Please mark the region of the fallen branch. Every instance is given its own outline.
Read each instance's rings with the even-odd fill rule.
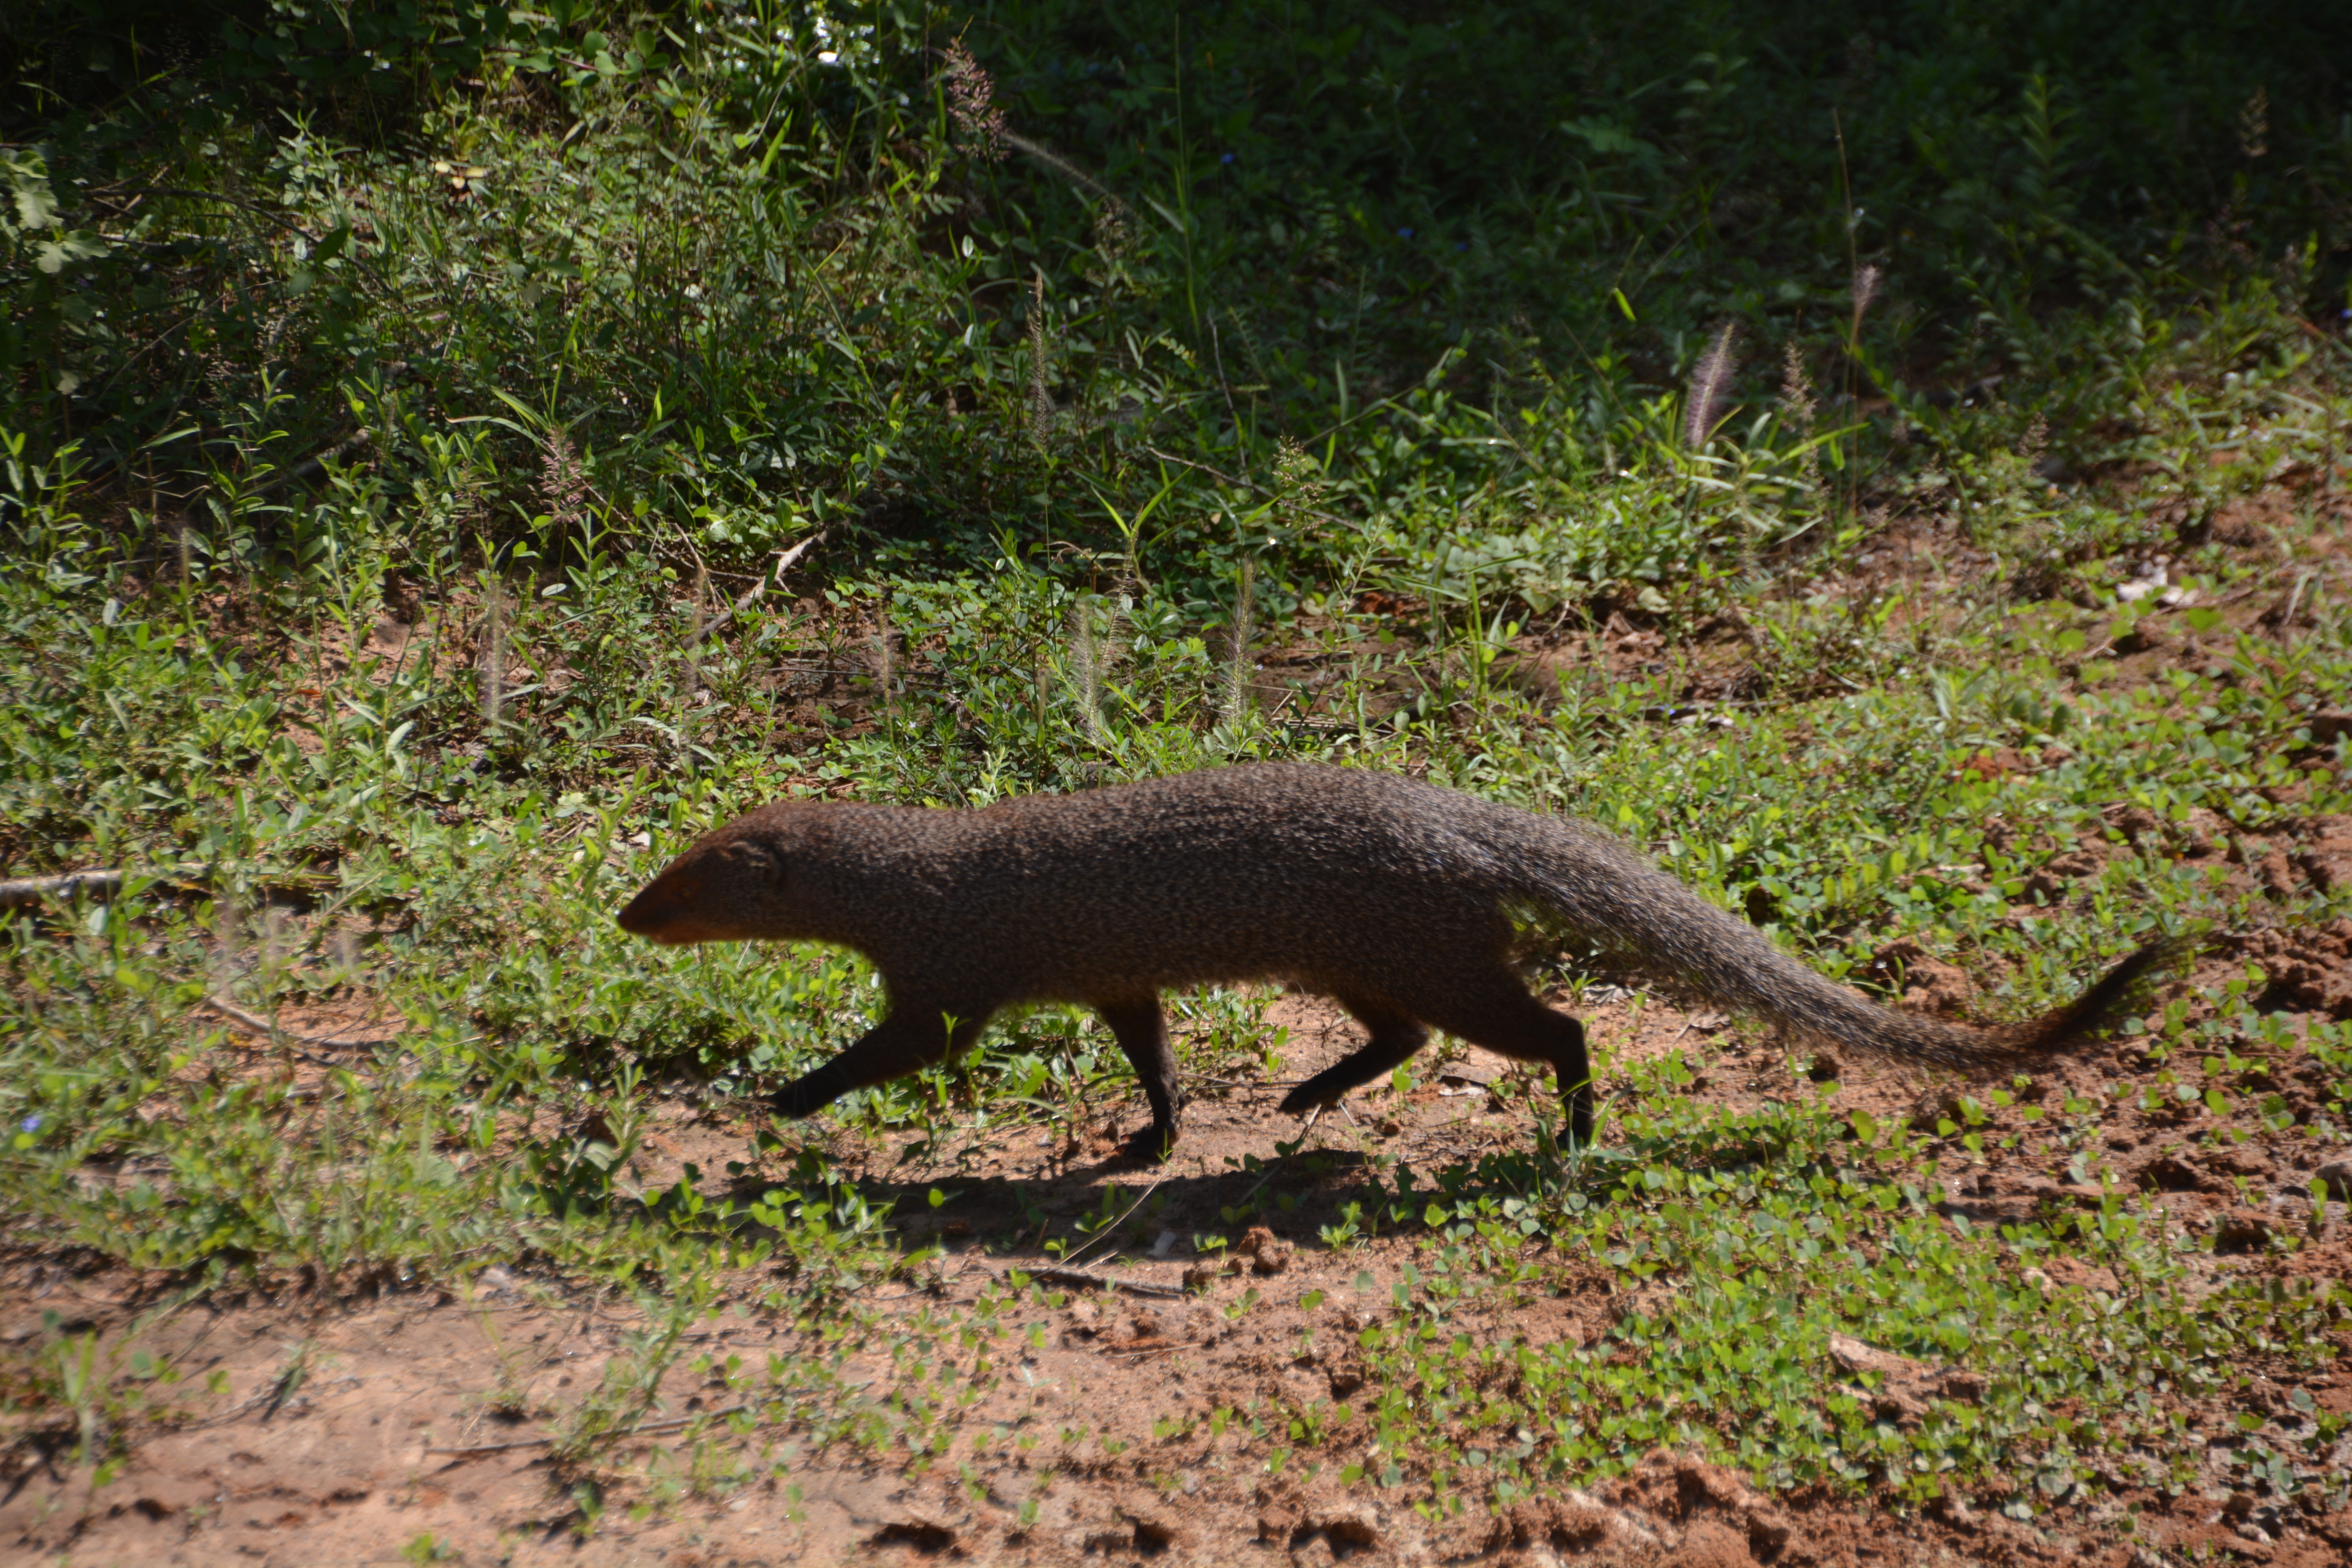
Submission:
[[[102,897],[118,891],[127,873],[122,868],[89,870],[51,876],[0,881],[0,907],[15,907],[37,903],[52,895],[69,900],[81,892]]]
[[[698,1422],[720,1420],[737,1414],[754,1412],[760,1406],[752,1403],[743,1403],[720,1409],[646,1420],[597,1439],[601,1442],[612,1442],[640,1436],[656,1435],[679,1429]],[[556,1435],[551,1435],[492,1444],[452,1447],[428,1447],[425,1451],[431,1454],[467,1457],[545,1446],[558,1441]],[[779,1391],[782,1394],[815,1393],[816,1389],[795,1388]],[[869,1383],[844,1385],[854,1389],[871,1386]]]
[[[1019,1268],[1015,1270],[1033,1279],[1048,1283],[1126,1291],[1150,1297],[1181,1300],[1186,1294],[1182,1287],[1152,1282],[1120,1279],[1084,1270],[1053,1266]]]
[[[1076,1258],[1090,1250],[1111,1235],[1148,1200],[1165,1178],[1164,1172],[1115,1220],[1101,1228],[1095,1237],[1064,1258],[1060,1267],[1068,1269],[1074,1266]]]
[[[120,892],[126,879],[136,876],[178,884],[201,881],[209,868],[198,862],[160,867],[99,868],[33,878],[0,880],[0,908],[33,905],[51,896],[69,899],[80,892],[103,899]],[[314,889],[329,885],[331,879],[320,873],[289,872],[263,878],[264,886]]]
[[[781,553],[772,573],[762,574],[744,595],[688,637],[684,646],[690,650],[727,626],[740,614],[747,610],[761,598],[772,582],[781,586],[782,574],[825,538],[828,531],[820,531]]]
[[[1283,1080],[1266,1079],[1237,1080],[1205,1075],[1187,1075],[1185,1082],[1231,1089],[1269,1089],[1298,1087],[1309,1080],[1305,1079]]]
[[[607,1441],[677,1429],[699,1419],[716,1420],[753,1409],[751,1405],[740,1404],[724,1409],[682,1416],[660,1418],[637,1424],[608,1436]],[[477,1456],[544,1446],[558,1441],[554,1434],[493,1444],[453,1447],[427,1447],[426,1453],[461,1457]]]
[[[556,1440],[551,1435],[501,1443],[454,1447],[429,1447],[424,1451],[429,1454],[461,1457],[471,1457],[545,1446]]]

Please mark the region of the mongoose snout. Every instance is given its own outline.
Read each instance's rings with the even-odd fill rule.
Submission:
[[[2161,942],[2126,957],[2070,1006],[2021,1025],[1979,1030],[1894,1011],[1826,980],[1600,828],[1366,769],[1266,763],[963,810],[785,801],[739,816],[686,850],[619,914],[622,928],[667,945],[725,940],[814,940],[853,949],[873,963],[888,992],[888,1014],[862,1038],[775,1095],[779,1113],[804,1117],[845,1092],[912,1071],[970,1047],[997,1011],[1025,1003],[1082,1004],[1098,1013],[1131,1062],[1153,1114],[1134,1152],[1162,1158],[1176,1137],[1181,1093],[1159,998],[1164,989],[1245,981],[1280,981],[1335,998],[1369,1031],[1366,1045],[1295,1089],[1282,1104],[1293,1113],[1328,1104],[1411,1058],[1434,1029],[1553,1069],[1575,1142],[1591,1138],[1593,1103],[1583,1027],[1530,994],[1517,968],[1531,930],[1816,1039],[1877,1055],[1963,1068],[2002,1067],[2066,1049],[2116,1020],[2140,983],[2178,950]]]
[[[621,911],[616,921],[626,932],[646,937],[660,945],[678,945],[728,939],[728,931],[697,920],[692,912],[698,901],[704,898],[703,879],[684,868],[650,884]]]

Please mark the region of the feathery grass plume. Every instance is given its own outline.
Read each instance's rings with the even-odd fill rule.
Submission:
[[[1685,433],[1687,445],[1694,449],[1703,447],[1724,414],[1737,362],[1733,352],[1738,331],[1736,322],[1725,321],[1711,345],[1694,368],[1687,391]]]
[[[2020,442],[2018,455],[2030,478],[2034,465],[2039,461],[2048,446],[2048,428],[2045,416],[2037,412]]]
[[[550,430],[542,440],[541,487],[541,498],[552,530],[559,537],[583,519],[589,486],[577,456],[564,431]]]
[[[1784,344],[1783,374],[1780,400],[1789,420],[1802,439],[1811,441],[1818,419],[1818,405],[1801,348],[1793,336]],[[1801,459],[1809,490],[1817,497],[1823,493],[1823,479],[1818,448],[1807,445]]]
[[[1053,404],[1047,389],[1045,370],[1047,345],[1045,320],[1045,280],[1042,269],[1034,271],[1029,326],[1031,342],[1031,418],[1033,440],[1043,446],[1053,413]]]
[[[1883,279],[1881,269],[1874,264],[1863,264],[1854,275],[1851,289],[1852,310],[1850,327],[1850,345],[1858,353],[1859,333],[1864,317],[1878,292]]]
[[[1126,258],[1132,246],[1132,231],[1126,205],[1114,196],[1106,199],[1097,212],[1093,226],[1093,248],[1105,265],[1113,265]]]
[[[2266,156],[2269,127],[2269,104],[2266,87],[2259,85],[2242,109],[2239,123],[2238,133],[2242,153],[2250,160]]]
[[[950,42],[944,50],[950,114],[965,135],[971,153],[986,162],[999,162],[1007,154],[1007,129],[1003,110],[993,104],[993,80],[960,38]]]
[[[1228,657],[1223,717],[1228,722],[1237,722],[1249,703],[1250,645],[1254,636],[1255,556],[1243,557],[1233,617],[1228,633]]]
[[[1851,310],[1846,351],[1843,386],[1846,406],[1850,410],[1857,405],[1863,372],[1860,333],[1865,313],[1876,297],[1884,275],[1875,264],[1856,264],[1851,285]],[[1858,470],[1848,468],[1848,507],[1858,504]],[[1853,232],[1849,226],[1849,246],[1853,246]]]
[[[1085,171],[1055,153],[1051,148],[1013,132],[1007,129],[1002,134],[1006,145],[1041,163],[1088,193],[1126,211],[1116,194]]]

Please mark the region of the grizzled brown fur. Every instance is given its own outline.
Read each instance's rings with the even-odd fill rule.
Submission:
[[[1033,1001],[1087,1005],[1102,1016],[1134,1065],[1154,1115],[1140,1151],[1163,1154],[1176,1132],[1178,1079],[1158,997],[1161,990],[1244,980],[1277,980],[1337,999],[1370,1031],[1369,1044],[1292,1092],[1284,1110],[1326,1105],[1412,1057],[1433,1028],[1554,1069],[1580,1142],[1591,1131],[1591,1095],[1582,1026],[1531,996],[1515,967],[1530,924],[1572,944],[1595,943],[1633,967],[1816,1039],[1867,1053],[1969,1069],[2048,1054],[2109,1022],[2166,952],[2160,944],[2130,956],[2071,1006],[2021,1026],[1979,1030],[1892,1011],[1823,979],[1597,827],[1482,800],[1401,775],[1325,766],[1261,763],[1066,795],[1028,796],[975,811],[788,801],[754,810],[708,835],[679,857],[619,915],[624,929],[666,944],[755,939],[821,941],[851,948],[871,960],[887,985],[891,1010],[877,1028],[775,1097],[781,1114],[803,1117],[846,1091],[911,1071],[968,1047],[999,1009]]]

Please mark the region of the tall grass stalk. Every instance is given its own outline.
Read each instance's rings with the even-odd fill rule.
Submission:
[[[1045,326],[1045,279],[1042,268],[1033,272],[1033,288],[1028,326],[1030,341],[1030,417],[1032,440],[1042,449],[1045,443],[1054,410],[1047,386],[1046,367],[1048,339]]]
[[[1094,629],[1086,600],[1072,608],[1069,617],[1069,654],[1073,685],[1078,707],[1080,723],[1090,744],[1101,745],[1106,738],[1101,716],[1104,651]]]
[[[1239,723],[1250,702],[1250,648],[1254,636],[1255,557],[1245,555],[1242,561],[1233,616],[1228,633],[1228,658],[1221,714],[1228,723]]]
[[[694,752],[702,689],[702,670],[697,653],[708,626],[709,580],[707,564],[698,556],[690,591],[689,625],[682,673],[682,700],[678,724],[680,767],[690,774],[694,768]]]
[[[487,728],[495,730],[501,721],[506,658],[506,618],[502,589],[495,576],[486,573],[483,641],[478,662],[480,714]]]

